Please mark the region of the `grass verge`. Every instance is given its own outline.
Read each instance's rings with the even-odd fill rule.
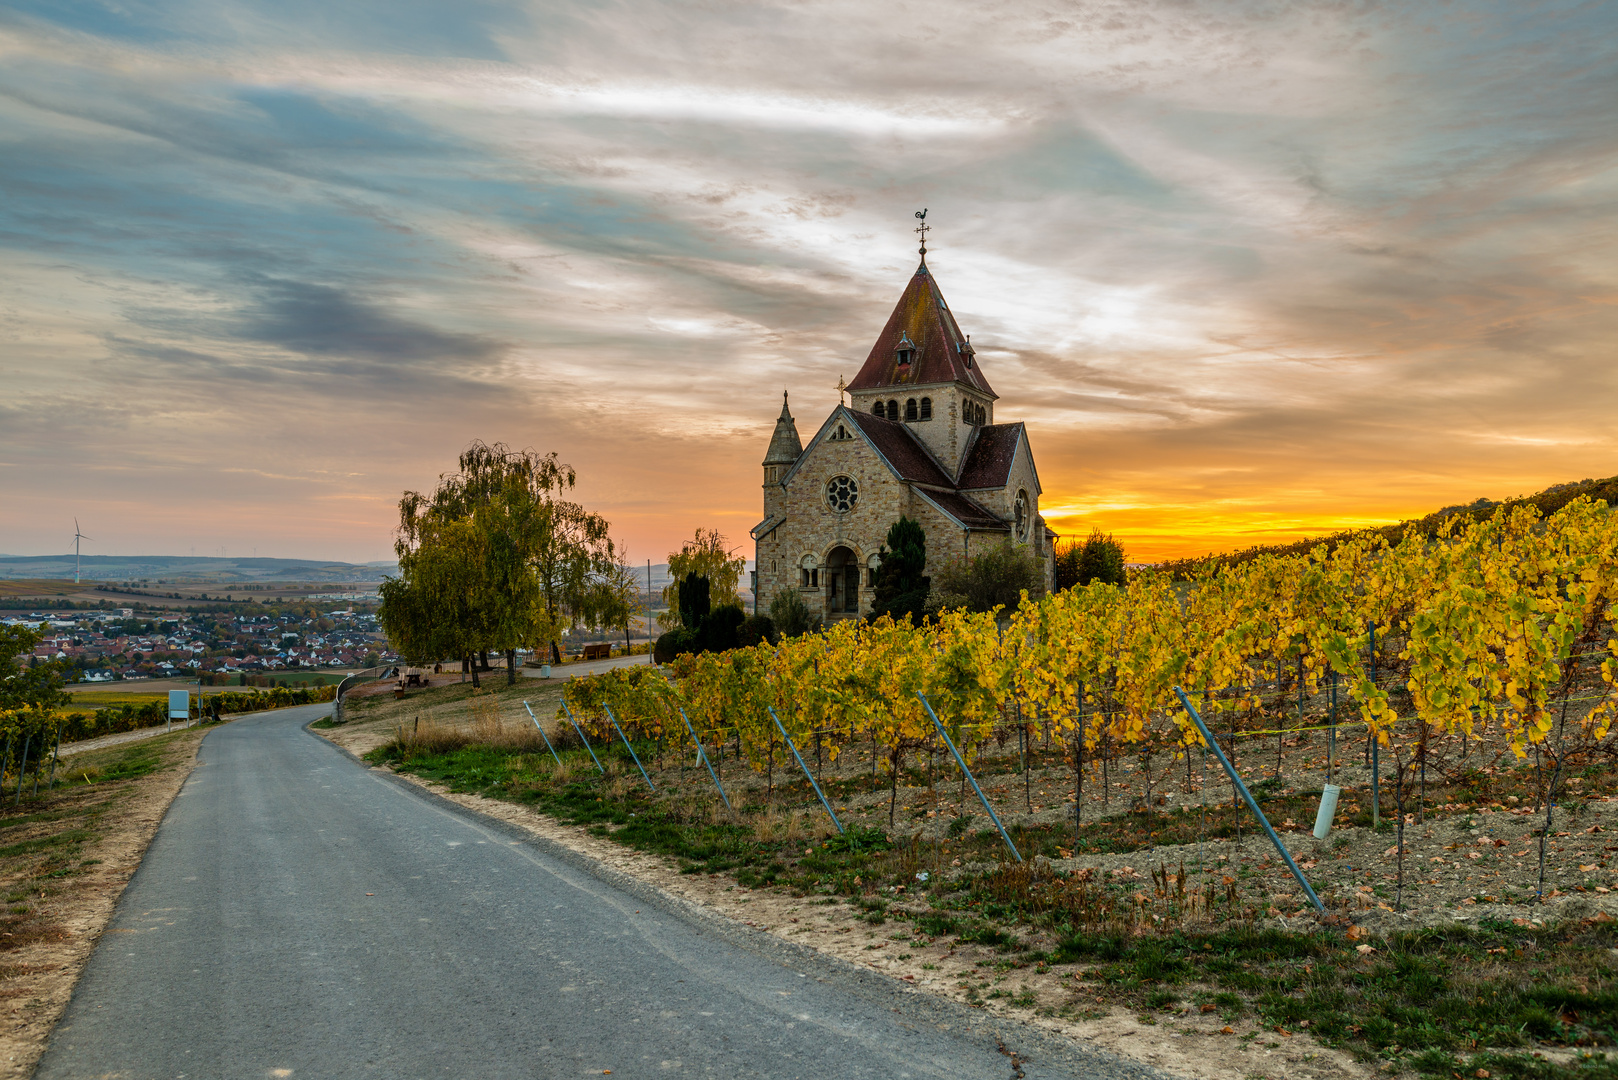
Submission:
[[[1209,1011],[1280,1041],[1306,1031],[1317,1041],[1424,1077],[1483,1076],[1554,1080],[1570,1077],[1618,1077],[1605,1051],[1618,1042],[1618,922],[1604,916],[1547,926],[1501,920],[1418,930],[1371,942],[1343,918],[1299,932],[1259,924],[1260,914],[1231,877],[1200,889],[1190,887],[1184,869],[1164,866],[1142,875],[1065,875],[1039,863],[1004,863],[999,836],[962,814],[941,841],[868,827],[835,837],[823,815],[732,792],[734,814],[704,796],[652,795],[623,746],[595,747],[601,768],[575,740],[558,740],[559,763],[532,730],[458,729],[404,724],[367,758],[463,792],[524,804],[633,848],[670,857],[687,873],[726,874],[748,888],[775,888],[855,906],[870,924],[894,923],[907,937],[983,947],[998,956],[990,971],[1064,968],[1095,997],[1150,1017]],[[1078,839],[1136,851],[1187,826],[1173,814],[1142,814],[1089,823]],[[1021,828],[1014,836],[1023,852],[1057,854],[1074,843],[1072,828]],[[987,978],[966,990],[969,1002],[982,1003],[981,992],[1032,1008]],[[827,785],[835,802],[853,797],[863,781],[851,778]],[[772,795],[801,807],[813,796],[776,783]],[[654,770],[656,746],[636,747]]]

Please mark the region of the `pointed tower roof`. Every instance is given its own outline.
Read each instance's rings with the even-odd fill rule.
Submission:
[[[763,465],[791,465],[801,456],[803,447],[793,419],[789,411],[787,401],[787,393],[783,391],[783,407],[775,428]]]
[[[992,398],[997,397],[974,359],[972,346],[957,324],[924,260],[915,272],[859,373],[847,389],[854,391],[896,386],[957,382],[970,386]]]

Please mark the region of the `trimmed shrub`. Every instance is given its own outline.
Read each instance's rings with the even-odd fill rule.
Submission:
[[[722,652],[737,648],[738,643],[738,630],[747,617],[741,606],[730,604],[714,609],[703,619],[700,634],[700,651]]]
[[[679,627],[660,636],[654,645],[654,661],[659,664],[669,663],[676,657],[683,654],[699,651],[698,642],[699,635],[697,631],[684,627]]]
[[[766,643],[773,645],[778,643],[779,637],[773,622],[768,615],[753,615],[745,619],[737,629],[737,645],[744,648]]]

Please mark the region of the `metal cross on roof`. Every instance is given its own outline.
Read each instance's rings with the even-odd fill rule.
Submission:
[[[930,226],[927,225],[925,220],[927,212],[926,208],[915,213],[915,217],[922,222],[914,231],[920,236],[921,240],[920,252],[923,262],[925,261],[927,233],[930,231]]]
[[[838,390],[840,398],[840,404],[846,404],[845,396],[847,385],[841,374],[836,389]]]

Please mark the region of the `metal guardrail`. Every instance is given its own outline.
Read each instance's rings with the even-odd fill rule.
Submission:
[[[344,697],[348,690],[357,685],[366,682],[380,680],[381,668],[360,672],[347,676],[338,684],[334,702],[333,720],[337,723],[342,723],[342,709]],[[379,672],[375,675],[367,672],[373,670]]]

